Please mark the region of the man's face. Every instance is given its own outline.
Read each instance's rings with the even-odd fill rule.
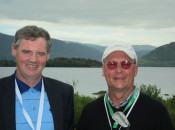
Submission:
[[[22,81],[28,80],[32,80],[39,79],[40,78],[42,74],[42,70],[43,70],[45,66],[50,54],[47,53],[46,44],[46,43],[45,39],[41,38],[38,38],[34,40],[24,40],[26,39],[21,40],[21,41],[18,47],[16,49],[12,44],[12,55],[16,58],[17,68],[17,72],[16,72],[19,79],[23,80]]]
[[[127,54],[121,51],[117,51],[112,53],[104,60],[104,64],[102,68],[103,70],[103,75],[104,75],[107,82],[109,91],[117,90],[118,91],[125,91],[129,90],[132,91],[134,87],[134,77],[137,75],[138,67],[136,64],[130,64],[132,65],[128,68],[122,68],[121,64],[119,64],[123,61],[127,61],[126,60],[131,62],[132,63],[134,62]],[[111,69],[107,67],[107,63],[111,62],[109,61],[113,61],[118,63],[116,68],[114,67],[116,69]]]

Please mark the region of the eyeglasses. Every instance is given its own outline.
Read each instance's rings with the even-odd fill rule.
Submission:
[[[113,61],[108,61],[107,64],[106,64],[108,69],[111,70],[115,70],[117,67],[119,63],[119,67],[120,66],[124,69],[126,70],[130,68],[131,66],[131,64],[135,64],[135,62],[132,62],[128,60],[126,60],[124,61],[119,62]]]

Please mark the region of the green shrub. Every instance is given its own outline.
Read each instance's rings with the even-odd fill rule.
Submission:
[[[154,85],[149,85],[147,86],[143,84],[140,86],[141,93],[142,92],[148,95],[156,100],[160,101],[167,109],[169,113],[171,120],[175,128],[175,95],[174,95],[171,97],[169,97],[165,99],[162,98],[161,93],[161,89],[156,89],[158,88]]]
[[[161,89],[157,89],[156,85],[149,85],[147,86],[143,84],[141,85],[140,86],[140,90],[141,92],[146,94],[155,99],[159,101],[162,101],[163,99],[161,95]]]
[[[74,120],[75,128],[77,126],[80,116],[82,112],[82,110],[85,106],[87,103],[91,102],[96,99],[96,98],[88,96],[80,95],[79,95],[77,91],[74,95]]]

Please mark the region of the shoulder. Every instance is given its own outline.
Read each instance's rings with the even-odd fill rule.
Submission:
[[[57,90],[60,91],[68,91],[72,92],[73,90],[73,86],[69,84],[62,82],[58,80],[47,77],[43,77],[44,84],[46,88],[51,89],[54,91],[54,90],[57,91]]]
[[[139,101],[140,99],[142,103],[143,104],[156,107],[157,106],[158,107],[162,106],[161,107],[163,106],[161,102],[143,93],[140,93]]]
[[[0,101],[1,99],[0,103],[3,99],[7,100],[4,98],[7,98],[12,97],[11,100],[12,98],[13,100],[13,95],[15,95],[15,78],[12,74],[11,76],[5,77],[0,79]],[[10,95],[12,96],[9,96]]]
[[[13,73],[11,76],[7,76],[7,77],[0,78],[0,82],[7,82],[7,81],[15,79]]]
[[[59,85],[61,88],[61,86],[64,87],[72,87],[72,85],[68,84],[58,80],[51,78],[47,77],[43,77],[44,83],[48,83],[52,85]]]
[[[156,100],[149,96],[145,94],[141,93],[135,105],[131,114],[133,116],[130,116],[131,120],[139,121],[146,121],[149,123],[147,124],[153,125],[154,123],[155,128],[168,129],[171,127],[172,129],[172,126],[169,114],[167,109],[160,101]],[[139,118],[142,117],[142,119]],[[143,119],[145,120],[142,120]]]
[[[14,85],[15,78],[14,75],[12,75],[10,76],[1,78],[0,81],[0,88],[7,87],[13,85]]]
[[[103,96],[101,97],[100,97],[93,101],[89,103],[84,107],[84,111],[89,111],[100,110],[100,109],[105,107],[103,107],[104,105],[104,96]]]
[[[166,108],[160,101],[156,100],[149,96],[145,94],[141,93],[140,92],[140,96],[138,100],[138,103],[137,103],[141,110],[142,109],[146,109],[148,111],[154,111],[156,113],[167,113],[167,109]]]
[[[103,101],[103,97],[101,97],[97,99],[85,105],[85,106],[82,111],[81,115],[80,120],[88,120],[92,118],[93,118],[94,121],[94,117],[95,118],[99,116],[101,116],[105,113],[105,109]],[[96,117],[93,116],[96,115]]]

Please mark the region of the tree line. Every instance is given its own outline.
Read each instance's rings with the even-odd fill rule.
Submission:
[[[47,62],[46,67],[101,67],[102,65],[100,61],[90,59],[78,58],[65,58],[61,57],[59,58],[49,59]],[[16,62],[12,60],[1,59],[0,62],[0,66],[3,67],[14,67],[16,66]]]
[[[61,57],[59,58],[49,59],[46,65],[46,67],[101,67],[102,65],[103,64],[99,61],[90,59],[80,58],[65,58]],[[175,61],[154,61],[139,59],[138,66],[141,67],[175,67]],[[16,66],[16,62],[12,60],[1,59],[0,62],[0,66],[3,67],[12,67]]]

